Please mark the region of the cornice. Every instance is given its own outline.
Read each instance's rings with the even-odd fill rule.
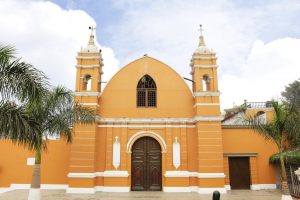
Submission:
[[[74,96],[100,96],[100,92],[74,92],[74,94],[73,92]]]
[[[189,118],[97,118],[97,121],[103,123],[111,123],[115,124],[122,123],[146,123],[151,124],[158,123],[192,123],[200,121],[219,121],[223,120],[223,116],[195,116],[197,117]],[[184,125],[182,124],[182,126],[186,126],[188,125]],[[148,126],[146,125],[145,125],[143,126]]]
[[[101,63],[100,65],[75,65],[76,68],[98,68],[103,65],[101,65]]]
[[[220,96],[221,94],[221,92],[194,92],[193,95],[194,97],[209,96]]]

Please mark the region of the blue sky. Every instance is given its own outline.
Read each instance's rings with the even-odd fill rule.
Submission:
[[[0,9],[0,25],[2,29],[0,37],[5,42],[15,45],[19,50],[20,55],[45,71],[50,78],[53,84],[62,84],[72,89],[74,88],[75,74],[75,56],[80,47],[86,45],[89,32],[87,27],[94,24],[97,28],[97,41],[103,50],[104,62],[104,78],[107,82],[115,72],[128,63],[140,57],[146,53],[166,63],[178,72],[181,76],[190,77],[189,61],[197,46],[199,33],[197,30],[200,23],[204,25],[204,33],[207,46],[217,52],[219,66],[218,70],[219,88],[222,93],[221,98],[221,106],[224,108],[243,103],[244,98],[250,101],[266,101],[272,98],[280,98],[280,92],[284,90],[284,86],[300,77],[300,62],[299,58],[300,46],[300,0],[256,0],[252,1],[236,0],[216,0],[212,1],[196,0],[113,0],[53,0],[49,1],[37,0],[1,0]]]

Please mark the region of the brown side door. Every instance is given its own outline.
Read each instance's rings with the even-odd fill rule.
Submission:
[[[150,137],[144,137],[137,140],[134,144],[132,148],[132,152],[131,175],[131,191],[162,191],[162,178],[161,155],[161,148],[158,142],[154,139]]]
[[[249,161],[249,157],[229,157],[229,167],[230,179],[230,183],[231,189],[250,189],[250,172]]]

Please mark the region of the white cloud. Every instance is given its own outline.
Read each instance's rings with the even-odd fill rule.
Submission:
[[[221,100],[222,108],[231,107],[233,102],[237,104],[243,103],[243,99],[250,101],[266,101],[273,97],[277,98],[286,85],[299,77],[299,56],[294,56],[298,48],[297,39],[278,39],[278,37],[285,37],[290,34],[297,34],[296,28],[300,25],[294,21],[295,16],[299,16],[300,6],[299,1],[290,0],[289,3],[278,1],[267,3],[256,3],[245,5],[236,5],[235,1],[225,0],[210,1],[192,0],[183,1],[179,0],[165,1],[136,0],[134,5],[130,0],[120,0],[115,3],[118,8],[123,8],[124,17],[119,24],[110,25],[109,30],[112,34],[112,44],[122,66],[138,57],[141,57],[144,53],[157,58],[168,64],[182,76],[190,77],[189,62],[192,54],[198,43],[198,24],[203,23],[205,31],[205,39],[207,46],[217,52],[219,68],[220,89],[222,93]],[[256,40],[266,40],[267,44]]]
[[[95,26],[96,22],[86,12],[79,10],[65,10],[53,3],[49,2],[34,1],[2,0],[0,6],[0,23],[1,29],[0,36],[2,44],[9,44],[15,46],[18,50],[18,56],[24,57],[24,60],[31,63],[46,73],[52,83],[56,85],[61,84],[66,86],[73,90],[75,85],[76,60],[75,58],[81,47],[87,45],[89,34],[88,26]],[[103,56],[106,64],[112,65],[110,66],[105,65],[110,71],[107,75],[104,67],[105,77],[111,75],[111,71],[116,71],[118,67],[118,61],[115,59],[113,51],[107,47],[103,47]]]
[[[107,22],[105,27],[99,27],[109,34],[109,41],[104,41],[115,49],[102,46],[104,61],[104,74],[103,81],[107,81],[118,69],[119,62],[115,57],[119,59],[122,66],[146,53],[161,60],[176,70],[181,76],[190,77],[189,60],[198,43],[198,24],[203,23],[205,31],[205,38],[207,46],[217,52],[219,68],[220,91],[222,92],[221,101],[222,108],[231,107],[232,103],[241,104],[245,98],[249,101],[265,101],[279,96],[285,85],[299,78],[300,74],[299,59],[300,46],[299,39],[283,38],[290,33],[297,35],[299,23],[294,20],[296,15],[300,13],[300,2],[291,0],[289,4],[279,1],[251,6],[237,6],[234,1],[220,0],[210,2],[198,0],[189,0],[185,1],[177,0],[168,1],[134,0],[117,0],[112,3],[117,7],[121,19],[112,23]],[[65,10],[53,3],[28,0],[2,0],[0,6],[0,22],[1,30],[0,34],[1,42],[15,45],[20,50],[18,54],[47,73],[54,84],[64,84],[73,90],[75,79],[75,57],[78,50],[87,43],[89,32],[86,27],[97,24],[91,17],[81,10]],[[76,1],[68,0],[68,6],[72,5]]]
[[[246,61],[242,68],[242,71],[237,76],[229,73],[222,76],[220,83],[220,88],[223,92],[222,99],[223,106],[224,108],[232,106],[233,103],[238,104],[243,103],[243,99],[247,99],[249,101],[266,101],[272,98],[276,99],[280,98],[280,94],[284,89],[285,86],[300,77],[300,61],[299,57],[300,47],[300,39],[286,38],[278,39],[265,44],[264,42],[259,40],[254,43]]]

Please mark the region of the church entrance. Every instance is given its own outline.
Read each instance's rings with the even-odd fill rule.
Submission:
[[[131,168],[131,191],[162,191],[162,160],[161,147],[159,143],[154,139],[150,137],[142,137],[135,142],[132,147]]]

